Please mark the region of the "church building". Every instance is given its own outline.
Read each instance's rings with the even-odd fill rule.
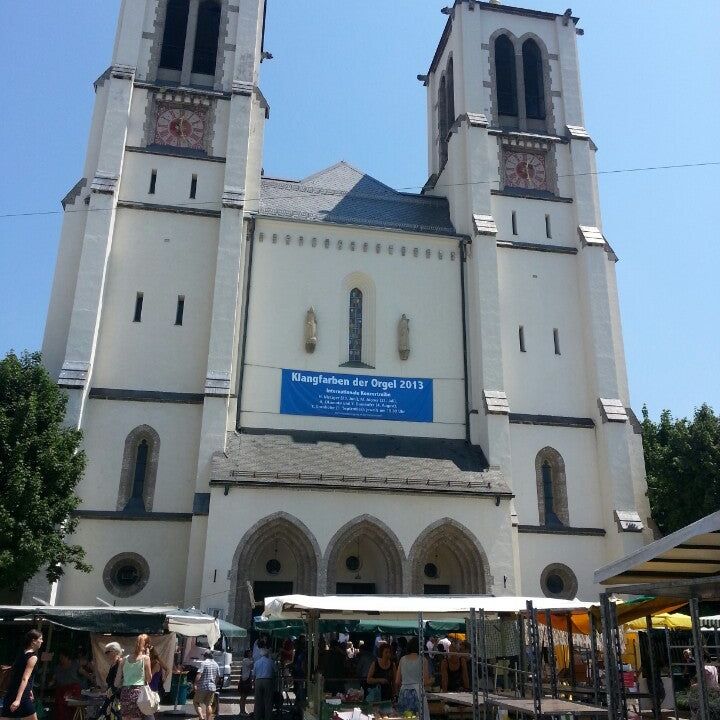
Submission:
[[[96,99],[83,175],[63,201],[65,214],[43,348],[44,362],[68,396],[68,423],[83,430],[88,463],[78,491],[82,501],[75,541],[85,548],[92,573],[69,572],[52,591],[57,604],[86,604],[99,597],[118,604],[197,606],[247,627],[256,601],[275,594],[515,594],[594,599],[593,570],[651,540],[640,429],[629,403],[613,251],[602,230],[593,143],[583,113],[577,53],[578,17],[476,0],[454,0],[422,83],[427,91],[428,179],[421,193],[399,192],[343,161],[295,181],[270,177],[262,172],[263,132],[270,108],[260,88],[266,0],[122,0],[112,64],[95,82]]]

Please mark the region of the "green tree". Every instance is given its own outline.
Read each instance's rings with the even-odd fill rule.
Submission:
[[[56,581],[63,573],[63,566],[72,566],[85,572],[91,569],[83,562],[84,552],[80,546],[67,544],[66,537],[76,529],[77,519],[72,515],[81,500],[73,493],[85,468],[85,455],[79,448],[81,440],[80,431],[63,427],[67,399],[43,368],[39,353],[25,353],[19,356],[11,351],[0,363],[0,589],[16,590],[43,568],[49,581]]]
[[[707,404],[696,409],[693,419],[674,419],[668,410],[663,411],[657,424],[650,419],[647,408],[643,406],[643,444],[652,516],[663,534],[671,533],[713,512],[720,510],[720,419]]]

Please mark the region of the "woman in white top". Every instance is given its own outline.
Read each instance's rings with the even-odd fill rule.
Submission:
[[[396,687],[399,687],[398,700],[398,709],[400,713],[410,710],[423,720],[429,720],[429,711],[426,698],[421,706],[421,697],[424,697],[423,688],[430,686],[430,678],[427,660],[419,655],[419,643],[417,637],[412,637],[408,643],[407,654],[400,659],[396,676]]]

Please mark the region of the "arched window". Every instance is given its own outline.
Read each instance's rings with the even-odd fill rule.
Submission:
[[[152,511],[158,463],[160,442],[157,432],[151,427],[147,425],[140,425],[130,432],[125,441],[117,505],[118,511],[136,514]]]
[[[189,10],[189,0],[168,0],[163,37],[160,64],[161,68],[180,71],[182,68]]]
[[[441,171],[447,161],[448,156],[447,137],[448,132],[447,117],[446,77],[443,75],[440,81],[438,93],[437,113],[438,119],[439,149],[439,165]]]
[[[203,0],[199,7],[193,57],[192,72],[202,74],[214,76],[216,69],[216,59],[217,55],[221,12],[220,3],[213,0]]]
[[[544,89],[542,54],[536,42],[529,38],[523,44],[522,48],[524,84],[525,88],[525,106],[527,119],[545,120],[546,116]]]
[[[569,524],[567,491],[564,460],[554,448],[546,447],[537,454],[536,461],[536,474],[538,498],[539,524],[551,527],[560,527]]]
[[[518,117],[517,87],[515,52],[511,40],[505,35],[500,35],[495,42],[495,58],[496,90],[499,116],[507,116]]]
[[[349,362],[362,362],[363,299],[363,293],[359,288],[355,287],[350,291],[349,302],[349,353],[348,358]]]

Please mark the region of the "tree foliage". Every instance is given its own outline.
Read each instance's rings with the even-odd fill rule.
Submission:
[[[668,409],[662,412],[659,422],[655,423],[649,417],[647,408],[643,406],[643,444],[652,516],[663,534],[671,533],[713,512],[720,510],[720,419],[707,404],[696,409],[693,419],[674,419]]]
[[[83,563],[84,549],[65,541],[78,525],[73,512],[80,502],[74,491],[84,472],[85,456],[79,449],[81,438],[80,431],[63,427],[67,399],[42,366],[39,353],[24,353],[20,357],[11,351],[0,363],[0,588],[16,590],[43,568],[50,582],[57,580],[63,573],[63,565],[69,565],[86,572],[91,569]]]

